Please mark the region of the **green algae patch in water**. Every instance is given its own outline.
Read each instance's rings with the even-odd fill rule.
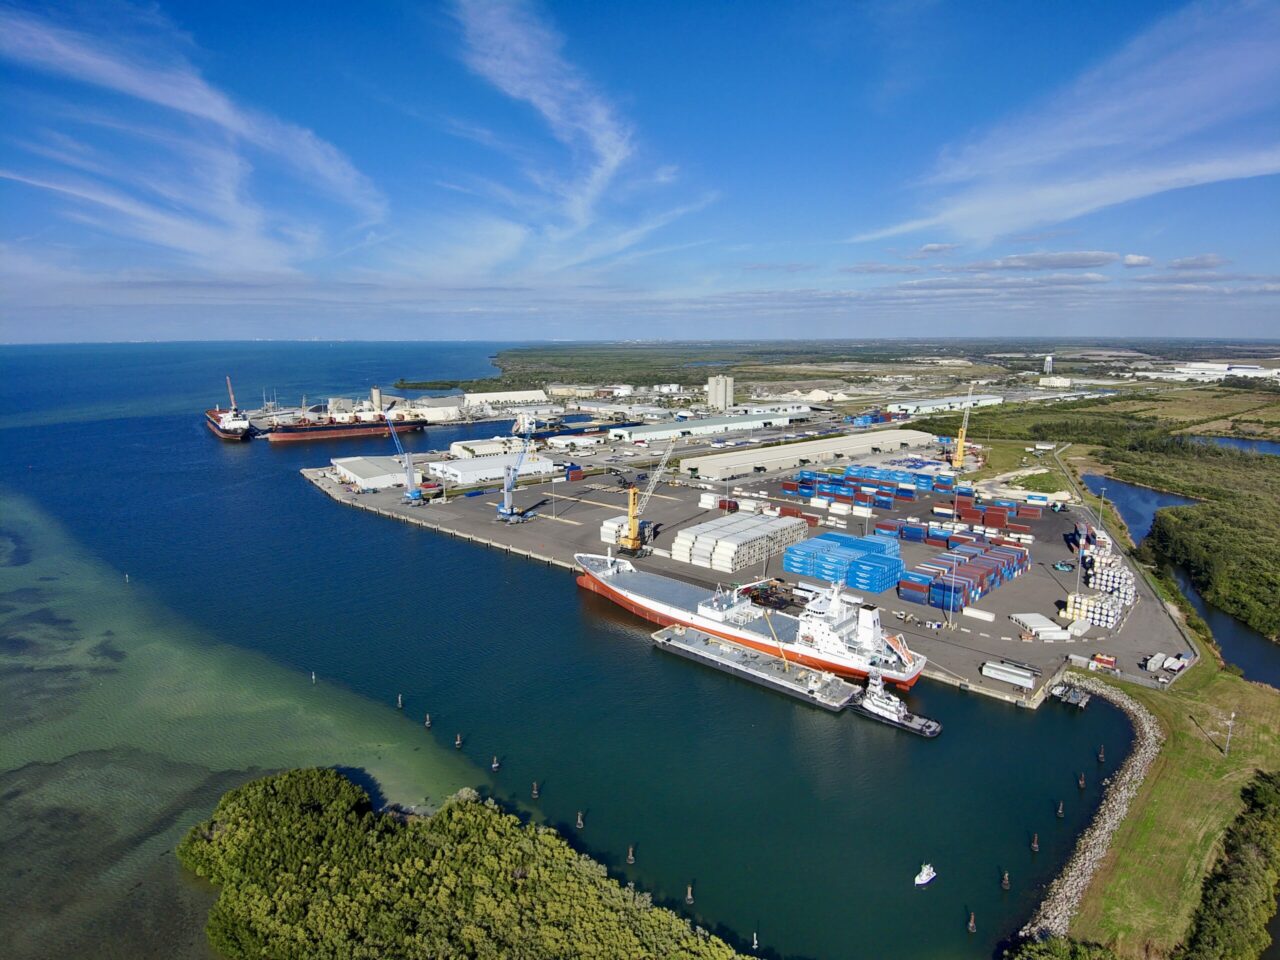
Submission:
[[[147,589],[87,557],[74,541],[26,500],[0,493],[0,703],[0,843],[14,867],[0,872],[0,928],[9,958],[102,953],[105,944],[129,957],[208,957],[202,930],[212,891],[180,873],[172,851],[189,826],[207,817],[223,791],[270,770],[299,766],[337,766],[362,775],[390,802],[435,806],[462,787],[485,785],[487,776],[390,706],[382,707],[337,686],[286,670],[264,657],[208,640],[150,598]]]

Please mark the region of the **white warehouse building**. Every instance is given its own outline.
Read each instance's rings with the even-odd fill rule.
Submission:
[[[603,443],[603,437],[598,434],[570,434],[561,436],[554,436],[547,439],[546,443],[549,448],[562,451],[587,448],[597,446]]]
[[[399,458],[391,456],[360,456],[332,459],[331,464],[335,474],[342,482],[352,484],[362,489],[380,490],[404,485],[406,477],[404,464]],[[414,484],[422,483],[422,475],[420,466],[414,465]]]
[[[822,464],[880,453],[927,446],[934,442],[934,435],[915,430],[890,429],[828,438],[773,447],[756,447],[743,450],[682,459],[680,471],[699,479],[718,481],[751,475],[756,472],[770,472],[795,469],[808,464]]]
[[[972,396],[960,395],[904,401],[889,404],[886,409],[892,413],[905,413],[909,415],[962,410],[966,408],[973,408],[1000,405],[1005,401],[1002,395],[974,394]]]
[[[507,454],[428,463],[429,474],[456,486],[470,486],[503,480],[507,466],[514,464],[520,457],[519,453]],[[554,464],[550,459],[534,454],[527,454],[519,467],[519,477],[523,478],[549,475],[554,472]]]
[[[518,452],[524,443],[524,438],[517,436],[497,436],[489,439],[474,439],[455,441],[449,446],[449,456],[456,458],[474,458]]]
[[[788,425],[793,418],[783,415],[762,414],[758,415],[717,417],[684,420],[678,423],[645,425],[629,427],[614,427],[609,430],[609,438],[631,442],[645,441],[649,442],[664,441],[679,437],[702,436]]]

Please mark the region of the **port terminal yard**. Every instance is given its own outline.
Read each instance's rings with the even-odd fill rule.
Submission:
[[[882,608],[885,628],[902,633],[911,647],[929,658],[924,677],[1031,709],[1040,706],[1067,666],[1101,652],[1115,658],[1115,675],[1152,686],[1154,679],[1142,668],[1153,651],[1197,654],[1143,576],[1137,578],[1137,599],[1116,628],[1092,627],[1084,636],[1053,640],[1030,640],[1009,616],[1033,612],[1055,617],[1068,594],[1077,590],[1077,574],[1053,569],[1055,563],[1076,561],[1066,538],[1086,513],[1074,504],[1061,514],[1048,511],[1032,522],[1031,564],[1027,572],[994,590],[975,605],[991,619],[956,614],[945,624],[943,610],[902,601],[892,589],[879,593],[850,590]],[[599,534],[602,521],[626,513],[627,491],[608,473],[522,485],[515,491],[516,504],[528,520],[509,524],[496,519],[501,490],[470,491],[470,497],[451,490],[447,501],[407,503],[402,488],[360,492],[337,478],[331,468],[307,468],[301,473],[316,489],[339,503],[575,572],[574,553],[605,553]],[[753,568],[726,574],[673,560],[665,554],[679,530],[714,518],[720,511],[700,507],[700,497],[710,487],[727,494],[738,486],[752,499],[794,506],[797,501],[780,486],[794,471],[747,475],[728,486],[675,477],[658,485],[644,517],[657,531],[650,553],[632,561],[645,570],[711,588],[776,576],[792,585],[805,578],[783,573],[781,554]],[[923,493],[915,500],[880,510],[865,524],[868,533],[880,519],[928,518],[934,505],[948,502],[949,494]],[[985,674],[983,667],[992,663],[1013,665],[1034,677],[1027,689]],[[901,555],[907,569],[938,554],[938,548],[902,540]],[[600,605],[602,615],[625,615],[602,598],[584,595],[582,603]],[[864,534],[862,518],[848,517],[845,533]],[[816,536],[832,528],[818,525],[809,532]],[[876,463],[875,456],[858,458],[858,463]],[[577,589],[566,575],[565,589]]]

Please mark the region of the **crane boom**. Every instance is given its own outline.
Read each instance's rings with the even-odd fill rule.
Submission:
[[[626,534],[621,538],[619,545],[625,550],[636,551],[640,549],[643,543],[640,531],[640,518],[668,464],[676,443],[674,438],[666,449],[657,467],[653,471],[645,490],[642,495],[634,484],[628,488],[628,522]]]
[[[951,464],[953,469],[962,470],[964,465],[965,445],[970,415],[973,390],[973,385],[969,384],[961,427],[955,439],[955,446],[953,450]]]
[[[226,377],[226,381],[229,397],[231,411],[236,412],[238,409],[231,382],[229,375]]]
[[[504,477],[502,502],[498,509],[498,518],[513,522],[524,517],[514,508],[513,495],[522,465],[532,441],[533,424],[528,424],[515,464],[508,464],[504,470]]]
[[[404,449],[396,432],[393,421],[390,417],[386,417],[386,423],[397,453],[403,460],[405,468],[405,498],[411,500],[421,500],[421,491],[415,486],[413,474],[413,465],[411,457]]]

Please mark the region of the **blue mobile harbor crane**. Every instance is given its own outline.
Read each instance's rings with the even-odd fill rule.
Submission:
[[[405,501],[415,502],[421,502],[422,492],[414,482],[413,465],[411,457],[404,449],[397,434],[392,420],[388,417],[386,421],[389,431],[397,452],[404,462],[406,475],[405,486]]]
[[[530,515],[515,508],[513,500],[513,495],[522,465],[526,455],[532,443],[532,432],[533,426],[529,425],[524,433],[520,450],[515,463],[505,466],[502,502],[497,509],[497,519],[510,523],[519,523],[529,519]]]

